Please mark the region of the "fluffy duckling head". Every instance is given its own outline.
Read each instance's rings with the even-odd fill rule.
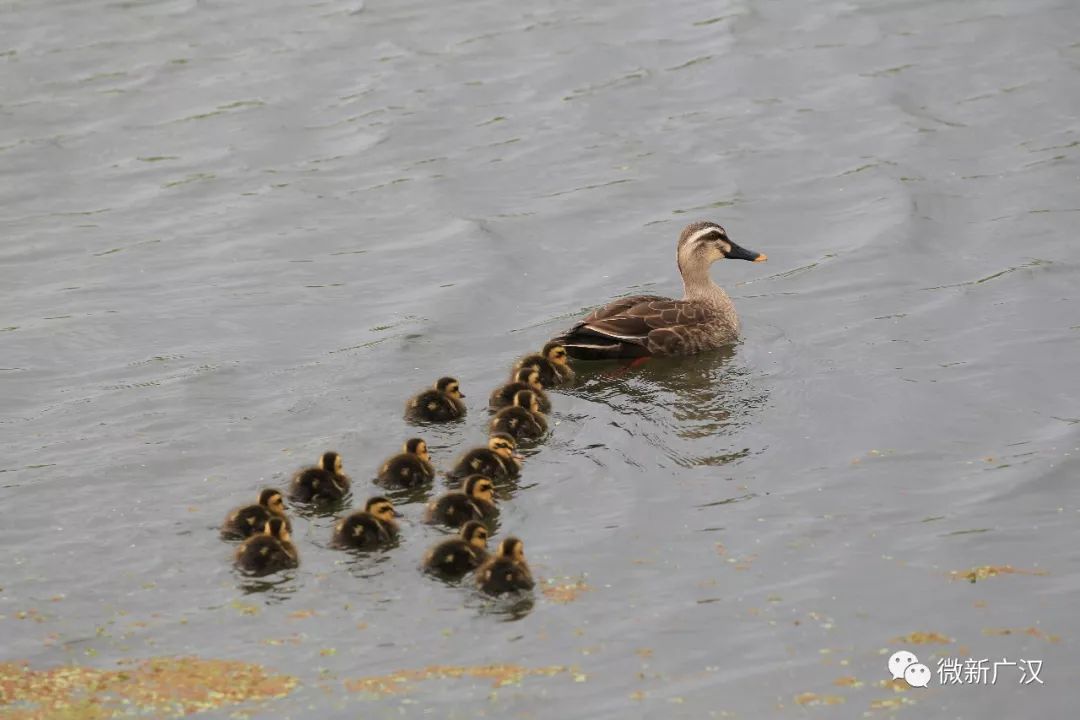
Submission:
[[[543,385],[540,378],[540,374],[538,370],[535,366],[528,366],[520,369],[516,374],[514,380],[516,382],[525,384],[538,391],[543,390]]]
[[[539,412],[539,402],[537,396],[531,390],[521,390],[514,394],[514,405],[520,407],[527,409],[533,412]]]
[[[266,488],[260,492],[258,504],[264,507],[271,513],[278,516],[285,516],[285,508],[282,493],[276,489],[272,488]]]
[[[723,227],[712,221],[701,221],[689,224],[681,233],[678,246],[677,260],[681,271],[688,265],[708,265],[720,259],[738,259],[764,263],[768,259],[765,254],[745,249],[731,241]]]
[[[427,445],[423,439],[417,438],[411,438],[404,443],[404,453],[415,455],[421,460],[426,462],[430,462],[430,457]]]
[[[278,517],[274,517],[268,520],[264,528],[264,533],[282,542],[290,542],[291,538],[286,521],[282,518]]]
[[[499,557],[509,559],[518,562],[525,562],[523,541],[515,537],[506,537],[499,545],[497,553]]]
[[[449,377],[443,377],[438,380],[435,385],[435,389],[457,399],[462,399],[466,397],[461,393],[459,383],[455,378]]]
[[[343,462],[341,456],[337,452],[329,451],[323,454],[320,459],[319,466],[322,469],[337,474],[342,474],[343,470]]]
[[[509,460],[515,457],[516,441],[513,436],[507,433],[498,432],[490,435],[488,443],[488,448],[504,459]]]
[[[486,550],[488,537],[488,530],[481,522],[473,520],[464,524],[460,531],[461,538],[470,545],[478,549]]]
[[[568,356],[565,348],[559,341],[551,341],[544,346],[541,353],[546,359],[554,364],[562,366],[568,365]]]
[[[494,486],[492,480],[487,477],[480,475],[471,475],[465,479],[462,485],[462,491],[471,498],[482,500],[492,504],[495,504]]]
[[[389,522],[393,522],[395,518],[402,517],[402,514],[396,510],[391,502],[386,497],[372,497],[365,503],[365,511],[371,515],[382,521]]]

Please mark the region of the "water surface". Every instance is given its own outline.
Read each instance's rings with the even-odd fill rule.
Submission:
[[[0,246],[2,398],[0,660],[113,669],[120,659],[184,656],[247,661],[299,680],[287,698],[245,708],[260,717],[864,717],[1067,717],[1077,676],[1080,334],[1076,232],[1080,170],[1080,9],[1066,0],[812,2],[458,2],[113,2],[7,2],[0,11]],[[679,293],[673,243],[686,222],[717,219],[738,243],[769,255],[769,264],[719,263],[712,274],[736,298],[745,338],[732,350],[619,374],[586,369],[578,386],[555,394],[552,436],[531,452],[523,479],[503,503],[500,530],[521,535],[542,585],[531,604],[494,603],[419,575],[417,561],[441,532],[421,524],[422,504],[406,504],[402,542],[389,552],[356,558],[327,548],[332,517],[295,516],[301,568],[257,583],[236,575],[215,529],[226,511],[335,447],[356,481],[357,502],[374,490],[367,479],[412,431],[401,418],[404,398],[445,373],[460,378],[472,411],[466,423],[423,431],[440,467],[484,436],[484,400],[517,355],[532,351],[590,307],[627,292]],[[1043,659],[1042,684],[938,687],[900,692],[887,684],[887,655],[905,647],[934,668],[938,658]],[[474,667],[520,665],[521,681],[495,688],[487,677],[418,679],[402,694],[370,693],[357,679],[432,666]],[[962,575],[985,565],[1019,571],[966,581]]]

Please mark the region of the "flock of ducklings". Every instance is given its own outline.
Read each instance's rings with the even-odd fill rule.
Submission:
[[[493,390],[488,401],[492,416],[487,445],[470,449],[461,455],[447,476],[461,480],[460,490],[444,494],[428,503],[425,521],[458,530],[458,535],[432,546],[423,557],[424,570],[446,578],[461,578],[473,571],[479,589],[492,594],[531,589],[534,585],[521,540],[511,535],[500,542],[494,555],[488,552],[489,526],[496,515],[495,485],[519,476],[523,460],[516,452],[518,440],[536,440],[546,432],[551,403],[543,388],[567,383],[575,377],[563,345],[551,341],[539,353],[524,357],[515,362],[509,382]],[[260,575],[298,566],[299,556],[290,534],[283,493],[270,487],[261,491],[257,503],[230,511],[221,529],[222,538],[243,541],[234,554],[237,567],[249,573]],[[400,514],[388,498],[380,496],[368,499],[362,509],[339,519],[333,527],[332,546],[345,549],[375,550],[393,543],[398,535]],[[325,507],[343,501],[352,487],[338,452],[324,452],[316,466],[302,469],[292,477],[288,494],[291,502]],[[402,452],[387,459],[380,468],[375,483],[388,488],[417,488],[429,484],[437,475],[424,440],[415,437],[405,441]],[[458,380],[446,376],[406,402],[406,419],[419,423],[447,422],[464,418],[466,409]]]

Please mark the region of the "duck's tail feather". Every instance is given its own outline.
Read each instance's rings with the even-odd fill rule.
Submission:
[[[651,354],[643,345],[598,333],[584,325],[580,325],[553,339],[563,345],[570,357],[579,360],[615,360],[631,358],[647,357]]]

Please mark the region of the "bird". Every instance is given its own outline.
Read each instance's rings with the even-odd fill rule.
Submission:
[[[422,391],[410,399],[406,404],[406,418],[413,421],[444,422],[459,419],[466,415],[466,406],[462,401],[465,397],[460,390],[460,383],[453,377],[442,377],[432,387]]]
[[[710,278],[709,269],[713,262],[722,259],[736,259],[760,262],[768,260],[765,254],[745,249],[731,241],[723,227],[712,221],[700,221],[688,225],[680,234],[677,249],[677,262],[684,286],[684,299],[677,300],[659,296],[643,295],[620,298],[594,311],[551,342],[561,344],[572,358],[590,360],[647,358],[657,356],[685,356],[715,349],[736,340],[739,333],[739,321],[732,299]]]
[[[280,517],[273,517],[267,521],[261,534],[253,535],[238,547],[235,556],[235,564],[243,570],[254,575],[263,575],[298,566],[299,560],[297,551],[291,540],[290,534],[285,519]]]
[[[430,503],[427,510],[427,523],[440,524],[455,528],[471,520],[485,520],[494,518],[497,514],[495,503],[494,486],[491,479],[482,475],[470,475],[461,483],[461,490],[447,493]]]
[[[521,368],[534,366],[539,370],[541,383],[546,387],[568,384],[574,380],[575,374],[567,360],[567,351],[560,341],[555,340],[547,343],[540,352],[524,356],[514,363],[512,373],[512,378]]]
[[[454,467],[448,474],[451,478],[459,478],[474,474],[480,474],[497,481],[507,480],[519,476],[523,458],[515,453],[517,444],[513,436],[503,432],[490,433],[486,447],[475,447],[465,452],[457,461]]]
[[[515,537],[507,537],[500,544],[496,555],[487,559],[476,571],[477,586],[484,592],[495,595],[521,590],[531,590],[535,585],[528,565],[524,557],[523,542]]]
[[[292,478],[290,490],[290,499],[300,502],[335,502],[343,499],[350,489],[351,483],[349,477],[343,473],[342,457],[335,451],[327,451],[321,456],[318,465],[300,470]]]
[[[512,406],[501,408],[491,420],[489,428],[491,433],[502,432],[512,435],[518,440],[525,439],[536,439],[542,436],[547,430],[547,422],[545,416],[540,412],[537,397],[531,390],[519,390],[514,396]]]
[[[473,520],[461,526],[459,536],[445,540],[433,546],[425,555],[422,567],[429,572],[450,577],[459,577],[477,568],[487,557],[487,548],[488,530],[481,522]]]
[[[551,413],[551,402],[544,390],[540,377],[540,371],[535,365],[520,368],[514,376],[513,380],[495,389],[489,399],[489,408],[494,411],[513,404],[514,395],[520,390],[531,390],[537,398],[540,413]]]
[[[285,507],[281,491],[274,488],[267,488],[260,491],[257,504],[249,505],[234,509],[226,517],[220,530],[221,536],[225,539],[244,539],[258,533],[262,533],[268,520],[276,516],[286,519],[287,528],[292,531],[285,513]]]
[[[402,516],[386,497],[374,497],[367,500],[363,511],[357,511],[338,521],[335,525],[331,544],[338,547],[369,550],[392,543],[398,536],[398,526],[395,519]]]
[[[431,462],[426,442],[419,438],[411,438],[405,442],[402,452],[389,458],[381,467],[378,474],[377,481],[380,485],[387,486],[410,487],[426,484],[434,478],[435,470]]]

